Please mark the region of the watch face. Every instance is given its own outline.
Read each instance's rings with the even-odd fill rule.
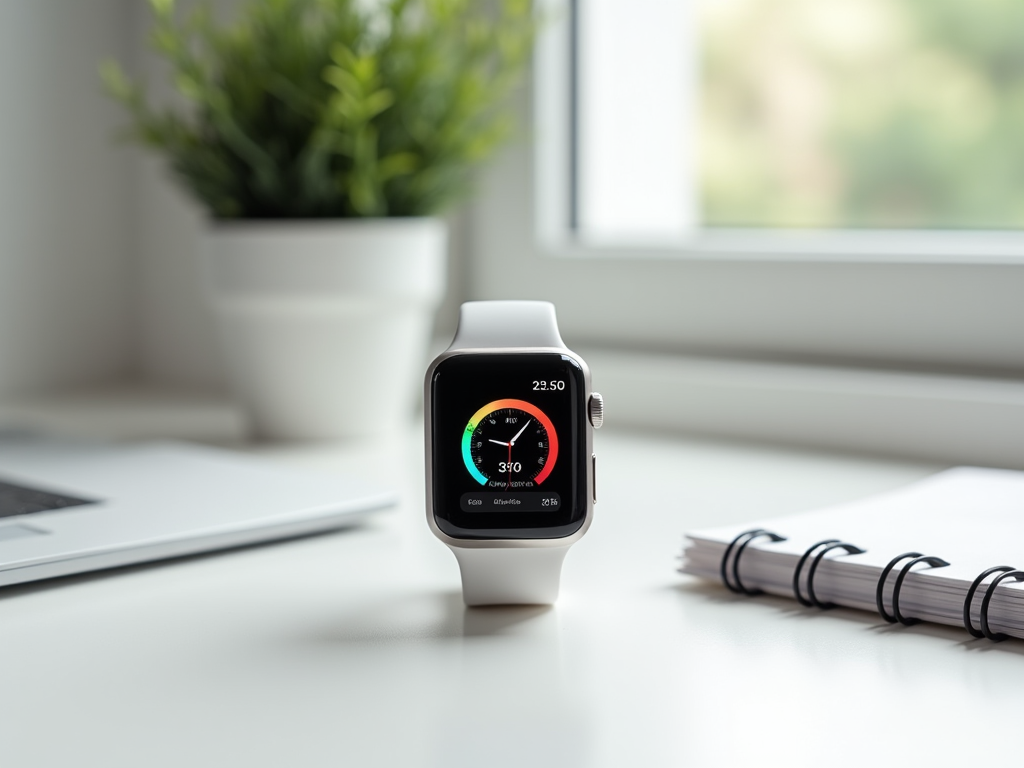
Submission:
[[[449,357],[437,366],[431,378],[433,498],[435,520],[441,531],[455,538],[551,538],[569,536],[582,526],[587,511],[585,436],[585,382],[582,368],[570,357],[555,353],[525,354],[493,354],[476,353]]]

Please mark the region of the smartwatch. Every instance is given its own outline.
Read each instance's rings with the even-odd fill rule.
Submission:
[[[544,301],[482,301],[462,304],[456,335],[450,347],[432,362],[425,377],[426,487],[427,522],[434,534],[452,550],[460,566],[465,603],[470,606],[505,604],[552,604],[558,597],[562,562],[569,547],[582,537],[591,524],[596,496],[593,433],[603,422],[603,399],[591,390],[590,371],[582,359],[566,347],[559,334],[554,305]]]

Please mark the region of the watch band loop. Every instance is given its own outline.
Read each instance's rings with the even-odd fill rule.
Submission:
[[[557,547],[546,547],[524,548],[478,548],[450,547],[460,565],[464,599],[467,606],[496,605],[546,605],[555,603],[559,594],[561,567],[569,546]]]
[[[485,348],[546,347],[564,349],[565,345],[559,334],[554,304],[542,301],[477,301],[462,303],[458,327],[450,349]]]

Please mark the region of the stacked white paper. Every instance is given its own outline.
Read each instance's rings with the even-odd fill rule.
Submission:
[[[841,550],[830,551],[820,563],[814,577],[814,592],[820,601],[876,612],[876,590],[881,572],[895,556],[912,551],[941,558],[951,565],[934,568],[922,563],[906,574],[898,603],[903,616],[963,627],[964,602],[971,584],[981,572],[993,566],[1010,566],[1024,570],[1024,472],[963,467],[946,471],[906,487],[860,501],[796,515],[688,533],[680,572],[720,581],[720,563],[729,544],[743,531],[762,528],[786,538],[781,543],[758,537],[745,548],[737,568],[744,586],[792,598],[795,566],[809,547],[825,539],[838,539],[866,550],[863,554],[848,555]],[[1024,638],[1024,584],[1007,578],[992,593],[988,614],[990,630]],[[999,575],[995,574],[985,580],[970,603],[973,626],[980,629],[980,609],[989,584]],[[910,559],[900,561],[885,580],[883,596],[885,610],[892,615],[892,594],[898,572]],[[802,570],[801,591],[806,596],[806,579],[813,554]]]

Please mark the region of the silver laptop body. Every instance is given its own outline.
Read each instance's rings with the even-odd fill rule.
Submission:
[[[0,436],[0,586],[197,553],[329,530],[355,524],[370,512],[395,504],[398,495],[342,478],[290,472],[259,459],[227,451],[188,444],[164,443],[109,444]]]

